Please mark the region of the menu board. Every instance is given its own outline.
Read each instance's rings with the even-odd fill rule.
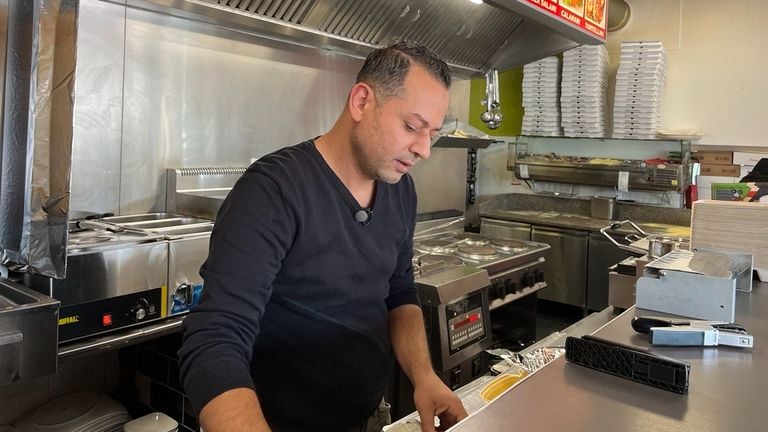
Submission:
[[[523,0],[526,2],[542,10],[590,33],[605,41],[606,37],[607,0]]]

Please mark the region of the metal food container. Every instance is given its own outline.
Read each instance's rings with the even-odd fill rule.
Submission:
[[[55,373],[57,369],[58,323],[59,301],[49,298],[7,279],[0,279],[0,386]]]
[[[592,196],[590,200],[591,208],[590,212],[590,216],[593,218],[609,220],[613,220],[614,218],[615,202],[616,204],[615,198],[604,197],[596,196]]]

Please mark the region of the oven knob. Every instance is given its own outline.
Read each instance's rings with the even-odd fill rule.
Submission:
[[[504,286],[502,282],[496,281],[498,282],[493,282],[491,286],[491,290],[490,294],[492,298],[497,299],[503,299],[505,296]]]
[[[543,270],[536,270],[535,274],[536,276],[536,282],[544,282],[544,274]]]
[[[524,276],[525,278],[526,286],[534,286],[536,282],[536,276],[532,271]]]
[[[147,317],[148,311],[148,306],[149,308],[148,302],[144,299],[140,299],[137,303],[131,310],[129,314],[135,321],[140,321]]]
[[[505,280],[505,294],[508,295],[517,292],[517,284],[510,279]]]

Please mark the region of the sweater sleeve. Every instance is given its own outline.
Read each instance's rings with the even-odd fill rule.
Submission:
[[[260,330],[259,323],[272,292],[272,284],[295,234],[294,218],[287,208],[278,186],[266,175],[248,170],[235,186],[221,208],[210,239],[209,255],[201,270],[205,286],[199,303],[185,319],[183,343],[179,353],[181,381],[197,414],[211,400],[222,393],[235,388],[254,388],[250,368],[253,347]]]
[[[388,310],[407,304],[411,304],[420,305],[418,294],[414,281],[413,267],[412,263],[413,253],[413,236],[415,228],[416,210],[417,206],[415,189],[411,177],[407,175],[403,177],[405,193],[401,204],[403,211],[403,225],[409,230],[399,250],[397,261],[397,265],[390,279],[390,290],[386,302]]]

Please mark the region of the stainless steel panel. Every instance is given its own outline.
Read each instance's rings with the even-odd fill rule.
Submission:
[[[505,69],[560,52],[579,43],[599,44],[604,42],[557,17],[540,11],[534,7],[524,6],[525,2],[509,5],[509,1],[487,2],[502,6],[497,8],[488,4],[473,4],[464,0],[375,0],[363,2],[355,0],[287,0],[276,2],[254,2],[211,0],[112,0],[135,7],[155,11],[293,43],[363,57],[375,47],[393,40],[405,39],[418,41],[440,54],[457,73],[474,74],[490,67]]]
[[[185,214],[214,219],[223,200],[239,178],[245,171],[246,167],[200,167],[198,168],[170,168],[166,170],[166,211],[177,211]]]
[[[465,432],[479,432],[508,430],[511,423],[520,431],[575,431],[610,432],[618,430],[626,432],[669,431],[685,432],[716,431],[763,431],[766,419],[764,396],[768,380],[768,348],[740,349],[720,347],[670,347],[650,345],[647,339],[633,331],[631,321],[635,315],[647,315],[651,312],[632,308],[598,330],[594,335],[599,338],[649,351],[654,354],[686,361],[691,365],[689,394],[684,396],[621,379],[598,371],[567,363],[564,358],[560,358],[525,379],[514,389],[504,394],[453,430]],[[768,320],[764,317],[768,306],[768,283],[760,282],[751,293],[736,292],[736,314],[739,322],[758,340],[768,340]]]
[[[360,65],[359,60],[313,49],[288,45],[218,28],[211,25],[129,8],[126,13],[125,90],[121,173],[120,214],[165,210],[165,169],[169,167],[224,166],[248,166],[251,159],[324,133],[337,118]]]
[[[586,286],[588,241],[586,232],[532,226],[531,240],[549,244],[551,248],[543,267],[548,287],[539,292],[539,298],[581,307],[586,307]]]
[[[494,219],[481,218],[481,233],[493,238],[512,239],[531,241],[531,224],[526,224]]]
[[[417,212],[420,214],[442,210],[458,210],[463,214],[466,206],[467,178],[467,150],[459,148],[432,148],[430,159],[419,162],[414,168],[411,173],[414,180],[418,197]]]
[[[197,303],[203,287],[203,280],[199,273],[201,266],[207,258],[210,237],[210,233],[203,235],[169,241],[169,285],[168,314],[173,315],[185,312]]]
[[[58,324],[59,302],[41,295],[9,280],[0,279],[0,386],[23,380],[27,380],[55,373],[57,368]]]
[[[599,234],[590,233],[588,241],[588,247],[587,290],[587,309],[595,311],[601,310],[608,306],[608,288],[609,284],[608,269],[611,266],[625,259],[632,255],[627,252],[615,246],[607,239]]]
[[[71,209],[118,213],[120,208],[121,136],[122,131],[125,18],[125,8],[95,0],[80,0],[79,10],[76,73],[78,78],[75,84],[74,127],[74,139],[72,157]]]
[[[68,257],[68,273],[65,279],[50,279],[38,276],[30,276],[28,285],[35,290],[59,300],[65,306],[139,292],[160,287],[167,286],[168,258],[168,243],[164,241],[73,254]]]

